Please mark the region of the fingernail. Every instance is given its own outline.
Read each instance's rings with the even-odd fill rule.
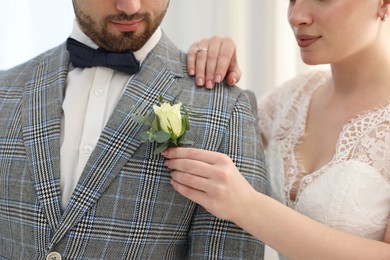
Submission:
[[[189,69],[189,75],[191,76],[195,75],[195,70],[193,69]]]
[[[222,77],[219,73],[217,76],[216,74],[215,81],[216,83],[220,83],[222,81]]]
[[[237,80],[234,76],[233,80],[232,85],[236,84]]]
[[[213,86],[213,82],[211,80],[207,80],[206,84],[206,88],[209,89],[211,89]]]
[[[197,78],[196,82],[198,86],[203,86],[204,85],[204,81],[203,78]]]
[[[161,152],[162,157],[163,156],[166,156],[168,154],[167,150],[165,150]]]

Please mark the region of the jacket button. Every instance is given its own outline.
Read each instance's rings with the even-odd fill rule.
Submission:
[[[48,254],[46,258],[46,260],[60,260],[62,259],[61,255],[57,252],[52,252]]]

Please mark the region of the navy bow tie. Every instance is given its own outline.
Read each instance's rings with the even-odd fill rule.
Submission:
[[[117,71],[123,72],[129,74],[134,74],[138,73],[140,69],[139,62],[134,56],[133,52],[118,53],[110,52],[100,49],[94,49],[87,46],[79,42],[72,38],[67,38],[67,49],[70,54],[70,60],[75,67],[86,68],[94,67],[99,66],[107,67]]]

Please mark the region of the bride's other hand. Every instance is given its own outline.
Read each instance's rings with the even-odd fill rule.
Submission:
[[[194,43],[191,45],[188,51],[187,64],[188,74],[195,77],[197,86],[205,86],[210,89],[214,87],[215,83],[219,83],[226,79],[226,83],[231,86],[235,84],[240,80],[242,73],[237,63],[236,46],[234,42],[231,38],[227,37],[214,36]]]

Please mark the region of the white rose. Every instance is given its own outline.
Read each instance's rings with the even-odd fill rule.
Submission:
[[[170,128],[177,138],[182,134],[182,117],[180,111],[182,103],[180,102],[172,106],[168,103],[163,103],[160,107],[156,105],[152,105],[156,116],[158,117],[159,121],[159,125],[162,131],[167,132],[165,133],[172,134],[169,130]]]

